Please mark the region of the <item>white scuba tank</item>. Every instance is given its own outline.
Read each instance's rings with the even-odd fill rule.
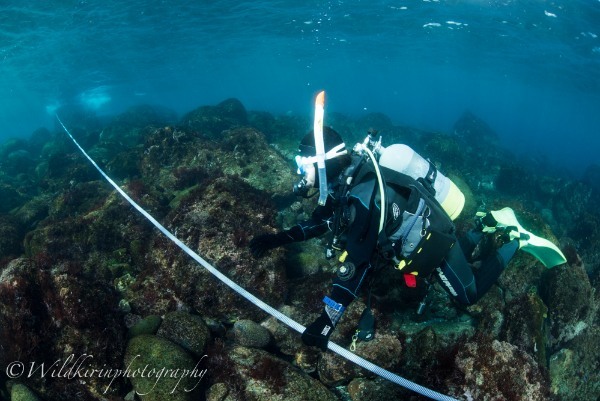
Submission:
[[[407,175],[415,179],[425,178],[430,170],[430,162],[421,156],[407,145],[401,144],[393,144],[381,150],[381,155],[379,161],[380,165]],[[436,199],[453,221],[458,216],[464,207],[465,197],[458,187],[448,178],[438,171],[436,178],[433,184]]]

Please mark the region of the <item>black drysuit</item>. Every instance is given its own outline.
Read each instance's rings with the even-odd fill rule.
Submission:
[[[374,175],[365,175],[365,181],[354,183],[348,194],[347,208],[349,221],[345,235],[345,249],[348,253],[345,263],[345,274],[338,274],[334,277],[331,298],[345,307],[358,295],[360,288],[371,268],[371,261],[377,249],[378,241],[380,210],[378,191],[378,182]],[[484,233],[476,229],[468,232],[466,236],[458,241],[459,246],[452,246],[440,265],[435,268],[434,273],[451,296],[459,302],[466,305],[473,304],[483,296],[496,281],[520,245],[516,239],[483,257],[481,267],[474,269],[468,260]],[[285,231],[292,241],[302,241],[325,234],[333,224],[335,205],[341,196],[334,191],[324,206],[318,206],[313,212],[311,218]],[[403,204],[402,195],[395,193],[395,204]],[[391,200],[385,203],[391,204]]]

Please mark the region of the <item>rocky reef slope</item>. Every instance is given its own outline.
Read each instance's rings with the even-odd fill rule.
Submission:
[[[58,128],[55,133],[39,129],[28,140],[14,139],[0,145],[0,399],[9,400],[336,400],[423,399],[336,356],[303,346],[298,335],[230,290],[163,236],[112,189]],[[404,142],[435,162],[467,195],[467,205],[456,226],[461,232],[469,228],[476,208],[512,207],[527,228],[561,245],[569,263],[547,271],[528,254],[519,253],[495,287],[476,305],[465,309],[452,304],[439,286],[431,288],[427,313],[417,317],[415,310],[422,294],[413,294],[393,271],[383,271],[372,287],[377,333],[374,341],[357,343],[356,353],[413,381],[461,400],[596,400],[600,393],[598,294],[600,282],[600,167],[591,167],[582,181],[563,177],[541,160],[519,160],[500,147],[493,131],[475,116],[467,112],[457,122],[453,133],[428,132],[393,125],[387,116],[375,113],[357,120],[333,113],[326,120],[346,138],[347,145],[362,139],[370,126],[380,130],[386,144]],[[248,242],[255,234],[278,231],[308,217],[316,200],[299,200],[292,196],[294,147],[310,126],[308,118],[248,112],[238,100],[229,99],[217,105],[200,107],[177,120],[172,112],[145,106],[135,107],[107,122],[76,110],[61,110],[64,122],[86,150],[124,190],[176,236],[244,288],[304,325],[318,315],[336,264],[325,259],[321,239],[288,246],[255,260],[248,250]],[[352,304],[331,339],[348,347],[366,301],[365,297]]]

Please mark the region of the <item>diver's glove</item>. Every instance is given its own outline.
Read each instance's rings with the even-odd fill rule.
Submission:
[[[265,234],[257,236],[252,239],[249,244],[250,249],[254,257],[259,258],[263,256],[268,250],[293,242],[294,240],[286,231],[275,234]]]
[[[297,241],[302,241],[306,239],[302,228],[299,224],[287,230],[276,234],[265,234],[254,237],[249,244],[250,249],[253,255],[257,258],[262,257],[268,250]]]
[[[306,328],[301,337],[305,345],[317,347],[326,352],[329,338],[332,333],[335,326],[341,317],[345,309],[343,305],[334,301],[331,298],[325,297],[323,301],[325,302],[326,306],[320,317],[318,318]]]

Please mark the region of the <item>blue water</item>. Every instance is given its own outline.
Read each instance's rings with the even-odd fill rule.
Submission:
[[[313,97],[317,90],[327,90],[326,110],[358,116],[371,112],[384,112],[397,124],[452,133],[452,126],[464,110],[470,110],[488,123],[500,135],[502,144],[519,154],[549,160],[579,174],[590,164],[600,160],[600,0],[515,1],[473,0],[455,1],[380,0],[326,1],[110,1],[0,1],[0,141],[11,136],[25,137],[40,126],[54,128],[53,111],[61,105],[77,103],[103,114],[119,113],[131,105],[142,103],[162,104],[182,113],[202,105],[217,103],[231,96],[240,99],[248,109],[309,114]]]

